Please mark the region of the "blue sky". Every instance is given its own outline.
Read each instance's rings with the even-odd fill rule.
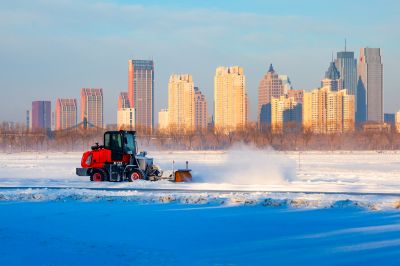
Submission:
[[[127,59],[153,59],[155,63],[155,114],[167,105],[167,85],[169,75],[173,73],[191,73],[195,83],[206,95],[211,111],[213,98],[213,78],[216,67],[235,65],[244,67],[251,107],[250,112],[252,120],[256,118],[257,92],[258,83],[270,63],[274,64],[275,70],[280,74],[288,74],[295,88],[308,90],[318,87],[325,71],[328,67],[332,52],[342,50],[346,37],[348,50],[358,51],[360,47],[382,47],[384,70],[385,112],[393,112],[400,109],[398,88],[400,81],[397,71],[400,54],[398,47],[400,42],[400,18],[396,13],[400,8],[399,1],[321,1],[210,1],[67,1],[15,1],[0,2],[0,88],[3,100],[0,106],[0,120],[24,121],[25,110],[30,109],[31,100],[45,99],[54,101],[58,97],[79,97],[80,87],[103,87],[105,95],[105,118],[107,123],[116,123],[117,93],[127,90]]]

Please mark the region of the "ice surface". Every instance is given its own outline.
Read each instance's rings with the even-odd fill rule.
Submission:
[[[354,208],[306,209],[268,208],[258,205],[252,207],[232,205],[171,204],[146,204],[128,201],[86,201],[68,200],[64,201],[23,202],[0,202],[0,265],[208,265],[399,265],[400,230],[398,213],[382,211],[378,212]]]

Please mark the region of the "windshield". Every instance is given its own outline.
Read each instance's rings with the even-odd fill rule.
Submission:
[[[125,137],[125,144],[126,142],[125,147],[127,152],[131,151],[134,155],[136,153],[136,149],[135,140],[134,136],[131,134],[126,134]]]

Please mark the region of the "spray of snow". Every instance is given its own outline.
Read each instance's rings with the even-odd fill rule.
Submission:
[[[259,149],[253,146],[249,146],[244,144],[238,144],[227,151],[218,163],[212,164],[195,164],[193,168],[193,173],[196,178],[196,182],[211,183],[222,183],[240,185],[275,185],[287,183],[293,179],[296,175],[296,161],[282,154],[278,154],[271,149]]]

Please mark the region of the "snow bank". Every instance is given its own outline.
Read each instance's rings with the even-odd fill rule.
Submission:
[[[165,203],[188,204],[204,204],[220,206],[258,206],[271,207],[310,208],[358,208],[372,210],[400,209],[400,201],[398,197],[392,196],[360,195],[332,194],[285,193],[253,192],[187,192],[181,191],[177,192],[155,191],[123,190],[105,190],[83,189],[35,189],[30,188],[26,189],[0,189],[0,202],[8,202],[21,201],[25,202],[46,201],[105,201],[109,202],[118,201],[125,201],[141,203]]]

